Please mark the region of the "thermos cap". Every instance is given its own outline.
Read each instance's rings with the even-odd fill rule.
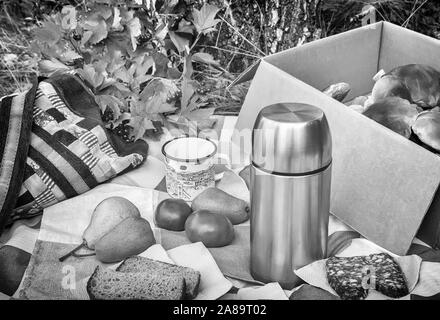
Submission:
[[[300,103],[278,103],[263,108],[259,113],[255,122],[252,135],[252,160],[253,164],[263,170],[281,174],[292,174],[296,175],[312,173],[326,167],[331,163],[332,155],[332,144],[330,130],[324,112],[317,107],[311,105]]]

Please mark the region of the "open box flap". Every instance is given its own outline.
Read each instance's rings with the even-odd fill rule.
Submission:
[[[440,158],[432,153],[368,118],[358,113],[267,62],[262,60],[256,73],[243,106],[236,127],[238,133],[242,129],[251,128],[260,109],[267,105],[280,102],[292,101],[312,104],[322,108],[327,117],[332,135],[333,145],[333,164],[331,206],[331,212],[365,236],[379,245],[399,255],[405,255],[437,190],[440,174]],[[237,143],[237,136],[234,132],[232,140]]]
[[[229,87],[252,79],[262,60],[267,62],[290,74],[314,87],[322,90],[332,84],[339,82],[346,82],[350,84],[351,90],[347,99],[367,93],[364,88],[370,88],[373,84],[372,78],[377,72],[383,22],[380,22],[353,30],[349,33],[341,33],[274,54],[261,59],[247,69],[232,82]],[[354,75],[350,68],[357,67],[358,72]]]
[[[262,58],[257,61],[240,74],[228,87],[228,89],[236,85],[247,81],[252,80],[257,70],[260,63],[264,58]]]
[[[321,91],[332,84],[340,82],[345,82],[349,84],[351,89],[347,98],[349,100],[355,97],[366,93],[372,87],[374,83],[372,79],[378,70],[380,48],[383,23],[377,23],[343,33],[339,34],[308,43],[301,46],[280,52],[266,58],[265,61],[275,66],[289,74]]]
[[[426,64],[440,70],[440,61],[439,57],[440,53],[440,40],[403,28],[388,22],[384,22],[379,63],[379,70],[383,69],[387,72],[396,67],[399,66],[411,63]]]

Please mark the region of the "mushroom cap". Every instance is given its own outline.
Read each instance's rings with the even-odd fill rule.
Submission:
[[[401,81],[399,88],[406,88],[410,95],[409,101],[416,104],[425,109],[434,107],[440,104],[440,72],[431,66],[422,64],[410,64],[396,67],[378,81],[385,77],[393,77]],[[405,90],[400,89],[398,90],[406,95]],[[407,97],[399,95],[402,99]]]
[[[373,103],[380,100],[390,97],[399,97],[406,100],[411,101],[411,95],[409,90],[401,79],[395,76],[391,75],[385,75],[378,80],[375,84],[372,90],[371,100]]]
[[[440,112],[436,110],[429,110],[423,112],[418,115],[412,127],[413,132],[417,135],[420,140],[427,145],[440,152]]]
[[[386,127],[403,136],[409,138],[411,134],[411,127],[414,123],[419,112],[416,105],[408,103],[410,101],[397,97],[388,97],[377,101],[368,107],[362,114],[372,119]]]

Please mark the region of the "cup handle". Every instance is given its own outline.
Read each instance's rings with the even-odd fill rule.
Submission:
[[[226,162],[225,166],[230,169],[231,168],[231,164],[229,158],[226,154],[217,154],[213,157],[215,158],[224,160]],[[223,172],[215,174],[215,181],[221,180],[225,172]]]

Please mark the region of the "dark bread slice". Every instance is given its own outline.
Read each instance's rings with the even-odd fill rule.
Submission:
[[[185,291],[185,281],[183,276],[175,274],[169,275],[164,275],[144,273],[126,273],[114,271],[110,269],[99,266],[98,265],[87,283],[87,289],[90,299],[95,300],[179,300],[183,299]]]
[[[179,275],[183,276],[185,280],[186,286],[185,299],[193,299],[197,296],[200,280],[200,273],[190,268],[180,266],[158,261],[138,256],[134,256],[124,260],[120,266],[116,270],[119,272],[146,272],[150,274],[156,274],[161,276],[172,275]]]

